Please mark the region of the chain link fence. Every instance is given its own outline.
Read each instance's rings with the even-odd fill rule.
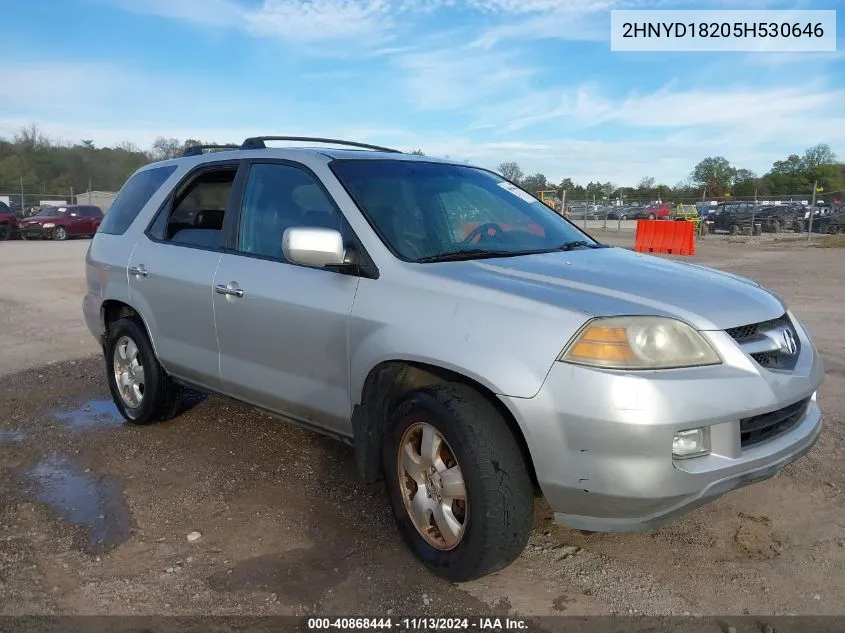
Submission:
[[[20,217],[27,217],[34,214],[41,208],[52,206],[57,206],[77,204],[92,205],[97,206],[106,214],[118,192],[96,191],[89,191],[74,196],[69,193],[49,193],[13,192],[5,193],[0,191],[0,201],[7,205]]]

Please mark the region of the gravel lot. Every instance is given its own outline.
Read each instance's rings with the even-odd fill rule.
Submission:
[[[219,398],[199,399],[181,418],[145,429],[123,425],[109,401],[102,362],[80,315],[86,241],[0,243],[0,614],[388,614],[496,613],[501,614],[845,614],[845,472],[842,468],[845,422],[844,249],[808,248],[803,241],[760,240],[748,245],[711,237],[700,242],[694,261],[750,276],[780,293],[812,331],[826,363],[827,378],[819,397],[827,425],[813,452],[773,479],[734,492],[660,530],[641,534],[587,536],[553,525],[549,508],[538,501],[533,538],[523,557],[507,570],[476,582],[456,586],[437,579],[418,565],[399,539],[382,491],[357,483],[351,449]],[[630,247],[632,233],[594,231],[601,239]]]

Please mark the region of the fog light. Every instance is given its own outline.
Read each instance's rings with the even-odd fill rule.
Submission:
[[[683,459],[705,455],[710,453],[710,432],[709,427],[702,427],[700,428],[680,431],[675,434],[673,440],[673,457]]]

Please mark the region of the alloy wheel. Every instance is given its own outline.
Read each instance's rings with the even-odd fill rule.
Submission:
[[[113,357],[113,368],[116,384],[124,403],[130,408],[137,409],[143,401],[145,384],[144,379],[144,369],[137,344],[128,336],[122,336],[115,345]]]
[[[449,551],[458,546],[464,536],[468,519],[467,493],[463,474],[452,450],[443,435],[432,425],[419,422],[409,426],[399,443],[397,464],[400,489],[407,513],[417,531],[429,545],[440,551]]]

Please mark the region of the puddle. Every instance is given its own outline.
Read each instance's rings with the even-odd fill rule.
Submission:
[[[13,430],[0,430],[0,444],[10,443],[20,441],[24,439],[25,435],[21,432]]]
[[[123,425],[125,421],[118,411],[112,400],[90,400],[75,408],[58,412],[54,414],[67,428],[78,429],[85,429],[107,427],[115,427]]]
[[[52,454],[26,473],[37,484],[37,496],[40,501],[51,506],[69,522],[85,528],[86,536],[83,548],[87,553],[94,554],[105,552],[128,539],[131,533],[131,519],[121,491],[115,483],[104,477],[99,477],[78,471],[64,458]]]

